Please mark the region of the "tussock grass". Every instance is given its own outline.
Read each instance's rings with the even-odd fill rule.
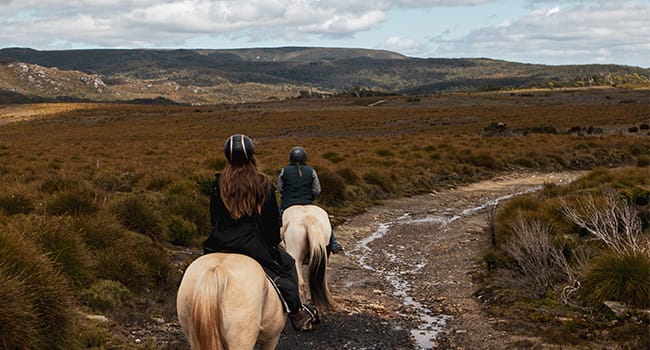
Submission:
[[[500,206],[493,225],[498,245],[487,250],[481,259],[487,271],[479,293],[492,301],[491,311],[502,315],[521,314],[522,305],[529,305],[537,298],[549,299],[549,304],[544,307],[575,321],[574,310],[585,310],[579,317],[585,318],[586,324],[563,323],[557,327],[539,317],[544,312],[533,308],[523,313],[534,324],[529,327],[542,327],[536,334],[546,334],[549,339],[561,344],[580,344],[598,340],[592,334],[605,330],[623,335],[616,341],[622,344],[644,344],[643,333],[634,334],[625,330],[638,325],[635,321],[629,322],[627,316],[619,316],[617,326],[602,320],[613,316],[602,303],[606,301],[619,301],[630,307],[630,314],[640,313],[633,308],[648,308],[650,301],[650,225],[643,218],[648,211],[647,188],[650,181],[646,168],[631,167],[618,170],[597,168],[569,185],[561,186],[547,184],[539,194],[516,197]],[[647,329],[647,317],[640,322]]]
[[[584,280],[582,293],[584,298],[591,304],[597,307],[605,301],[619,301],[634,307],[645,308],[650,307],[650,255],[639,253],[633,253],[623,256],[609,254],[597,257],[590,264]]]
[[[6,215],[27,214],[31,213],[34,209],[34,204],[31,198],[27,195],[20,193],[15,194],[8,194],[0,196],[0,211]]]
[[[73,315],[70,311],[73,304],[73,298],[65,277],[48,257],[43,249],[39,248],[34,242],[12,227],[1,227],[0,232],[0,277],[0,289],[8,294],[2,294],[5,299],[0,305],[0,338],[4,347],[11,349],[69,349],[74,332]]]
[[[67,312],[75,297],[90,312],[106,312],[122,321],[136,322],[144,309],[169,315],[178,276],[167,252],[174,243],[196,248],[210,229],[208,205],[214,173],[224,169],[223,141],[233,133],[246,133],[254,139],[260,168],[275,180],[293,145],[304,145],[324,187],[317,203],[329,211],[335,224],[381,200],[397,196],[417,194],[491,177],[503,172],[596,169],[585,178],[569,186],[547,186],[541,194],[543,202],[522,198],[500,209],[495,234],[499,246],[513,238],[512,226],[518,216],[550,223],[550,243],[561,249],[571,264],[589,236],[563,217],[557,208],[559,201],[573,193],[596,193],[606,186],[639,206],[644,231],[650,219],[647,213],[648,189],[647,158],[650,148],[647,132],[628,133],[629,128],[647,123],[647,90],[618,90],[588,92],[554,91],[523,97],[500,94],[461,94],[421,97],[416,105],[406,97],[388,97],[383,105],[369,108],[373,98],[303,100],[205,107],[101,104],[39,106],[39,119],[0,125],[0,225],[17,232],[18,222],[33,232],[18,239],[24,247],[0,256],[0,291],[6,291],[7,300],[27,289],[36,295],[62,295]],[[62,330],[24,325],[44,310],[53,315],[62,309],[50,309],[27,294],[27,298],[0,305],[22,322],[5,339],[24,339],[14,347],[40,349],[42,328],[62,338],[51,342],[64,344],[70,323],[63,315]],[[36,257],[45,272],[29,267],[26,274],[53,276],[42,287],[36,278],[21,279],[7,266],[30,265],[17,252]],[[495,274],[512,266],[512,259],[496,247],[484,260]],[[80,342],[110,347],[116,340],[88,334],[96,327],[85,323]],[[487,137],[485,129],[503,122],[507,130]],[[639,170],[612,173],[607,167],[639,165]],[[511,293],[493,289],[502,300],[518,300]],[[592,243],[584,251],[596,255],[601,247]],[[502,285],[516,283],[517,274],[509,274]],[[120,302],[121,291],[133,300]],[[20,319],[16,310],[30,308]],[[614,103],[620,100],[637,100],[641,103]],[[563,282],[553,276],[554,288]]]

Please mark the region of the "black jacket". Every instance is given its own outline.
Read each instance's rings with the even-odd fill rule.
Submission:
[[[281,241],[279,212],[274,188],[271,184],[260,214],[255,213],[251,216],[234,219],[227,210],[220,195],[219,174],[213,184],[210,206],[211,220],[213,228],[209,238],[204,242],[204,251],[209,252],[214,251],[240,253],[250,256],[259,262],[262,266],[275,270],[279,267],[280,259],[277,246]],[[278,272],[285,269],[281,268]]]

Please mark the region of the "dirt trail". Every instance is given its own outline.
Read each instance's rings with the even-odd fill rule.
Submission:
[[[489,318],[482,312],[478,301],[473,295],[477,288],[472,281],[472,274],[480,268],[474,259],[490,242],[484,231],[487,221],[483,208],[518,194],[539,190],[544,183],[566,184],[578,177],[579,173],[528,173],[510,175],[441,192],[389,201],[349,220],[336,228],[337,236],[347,249],[345,255],[334,255],[330,261],[330,286],[340,310],[326,315],[323,324],[317,326],[315,332],[299,334],[287,329],[280,343],[279,349],[309,348],[315,349],[502,349],[523,339],[498,330],[501,320]]]
[[[277,348],[281,350],[310,349],[380,349],[384,350],[411,349],[494,349],[517,348],[516,344],[523,340],[540,348],[550,348],[534,338],[526,339],[500,330],[501,320],[487,317],[473,293],[478,289],[471,276],[481,268],[475,259],[489,244],[489,238],[485,231],[487,221],[484,208],[516,195],[541,189],[544,183],[564,184],[576,179],[581,172],[512,174],[470,185],[429,194],[387,201],[383,204],[369,209],[363,214],[350,218],[343,224],[335,228],[337,236],[346,249],[345,254],[332,255],[328,268],[330,287],[339,309],[323,314],[321,324],[316,325],[312,332],[295,333],[287,324]],[[154,336],[156,343],[175,344],[174,350],[188,346],[176,321],[172,320],[154,330],[131,330],[130,338]]]

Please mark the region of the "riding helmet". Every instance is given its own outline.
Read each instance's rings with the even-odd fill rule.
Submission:
[[[236,134],[231,136],[226,140],[224,148],[225,155],[227,159],[231,164],[240,165],[249,162],[252,158],[254,154],[254,146],[253,142],[250,137],[242,134]]]
[[[302,163],[306,162],[307,158],[306,152],[304,148],[299,146],[298,146],[291,148],[289,158],[291,162],[297,162]]]

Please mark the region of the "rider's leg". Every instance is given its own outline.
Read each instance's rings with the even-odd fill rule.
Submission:
[[[343,249],[343,248],[337,240],[334,233],[333,227],[332,226],[332,231],[330,236],[330,240],[328,244],[329,251],[334,254],[336,254],[344,250]]]

